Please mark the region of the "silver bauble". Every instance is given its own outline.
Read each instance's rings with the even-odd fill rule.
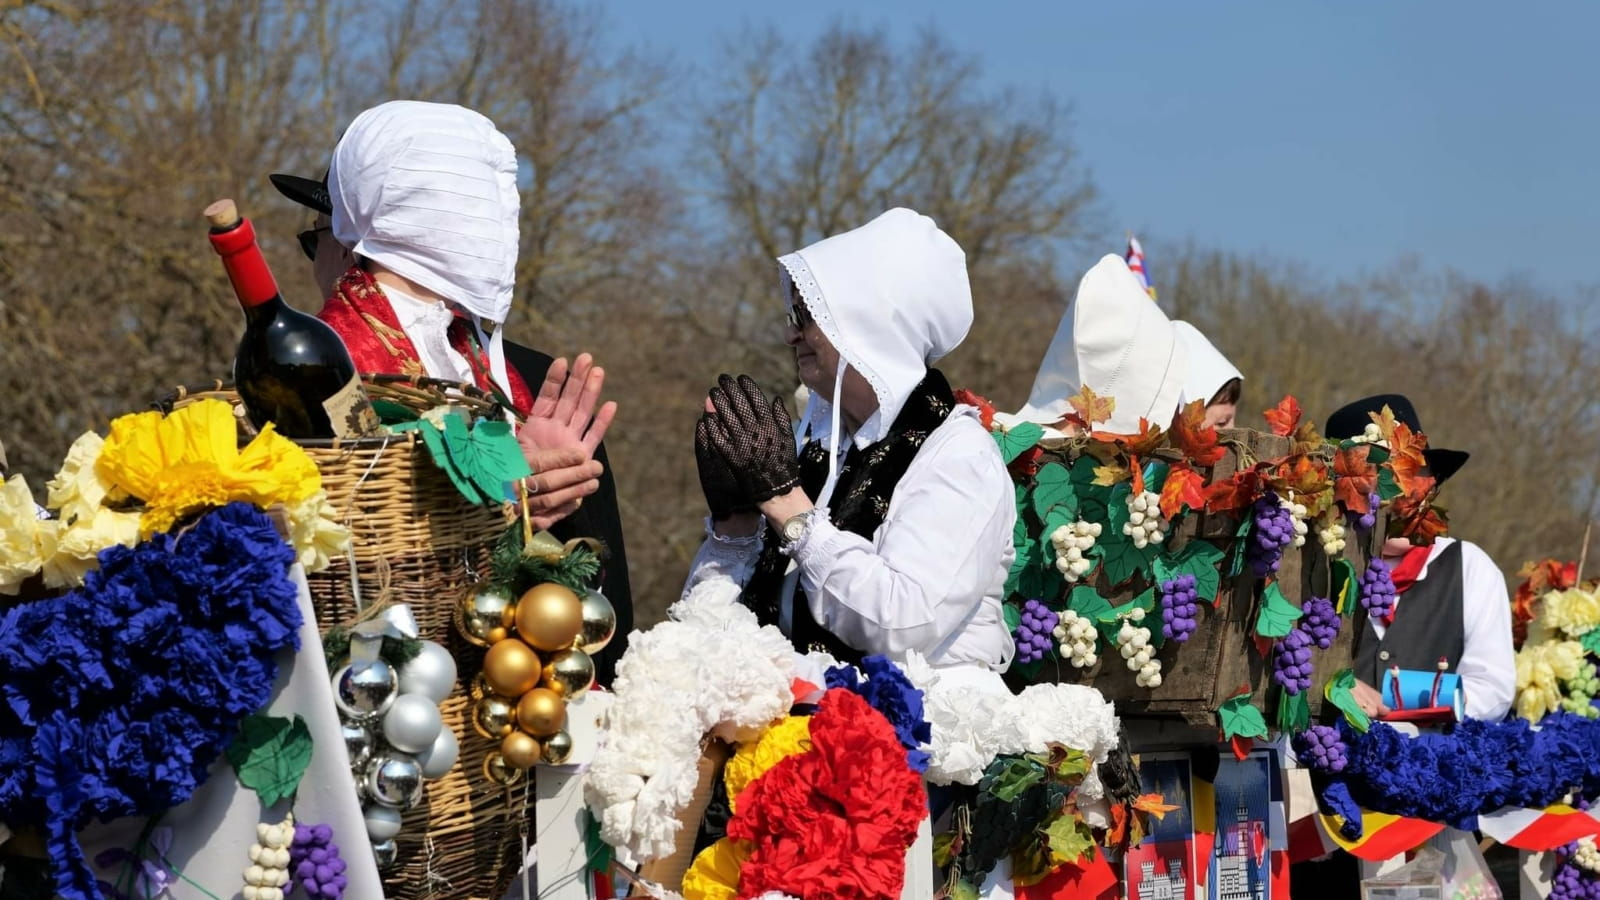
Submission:
[[[598,653],[607,646],[615,634],[617,626],[617,616],[612,603],[602,594],[594,590],[588,590],[582,598],[582,629],[575,644],[576,648],[590,654]]]
[[[342,722],[341,732],[347,751],[352,771],[363,772],[374,748],[374,738],[372,732],[363,724],[352,722]]]
[[[393,668],[381,660],[374,660],[369,662],[348,664],[337,671],[332,678],[336,705],[341,714],[350,719],[365,721],[385,713],[398,694],[398,677]]]
[[[394,866],[398,857],[398,847],[393,839],[373,843],[372,847],[377,867],[380,871],[386,871]]]
[[[421,766],[424,777],[432,779],[442,777],[454,766],[459,754],[459,743],[454,733],[450,728],[446,727],[441,729],[433,744],[427,749],[417,754],[416,759]]]
[[[413,805],[420,797],[423,781],[420,764],[410,755],[390,752],[373,757],[367,769],[367,792],[373,801],[392,808],[405,809]]]
[[[400,811],[379,804],[369,803],[363,808],[363,815],[369,838],[373,842],[390,841],[398,835],[401,829],[402,817]]]
[[[443,727],[442,719],[435,701],[421,694],[401,693],[382,717],[382,733],[388,744],[396,750],[409,754],[414,754],[430,749]]]
[[[457,666],[453,657],[445,647],[432,641],[422,641],[419,654],[399,670],[399,689],[402,694],[418,694],[428,697],[436,704],[442,702],[453,692],[457,676]]]

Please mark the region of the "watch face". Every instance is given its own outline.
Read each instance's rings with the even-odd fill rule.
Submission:
[[[784,537],[786,541],[792,542],[799,539],[805,531],[805,519],[800,516],[796,516],[785,523],[783,530]]]

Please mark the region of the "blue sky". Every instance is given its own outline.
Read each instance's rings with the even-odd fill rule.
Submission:
[[[1600,2],[1263,2],[919,2],[738,2],[734,0],[606,0],[607,20],[620,40],[668,55],[684,68],[711,62],[721,39],[744,24],[778,23],[795,37],[812,36],[837,18],[864,25],[888,24],[898,37],[932,23],[956,45],[979,56],[991,84],[1048,90],[1075,104],[1078,146],[1102,195],[1103,214],[1115,233],[1134,228],[1154,250],[1186,241],[1304,263],[1314,275],[1332,278],[1379,270],[1410,253],[1428,267],[1448,266],[1490,283],[1517,273],[1561,294],[1600,279],[1600,51]],[[1162,260],[1153,255],[1151,267],[1159,283]]]

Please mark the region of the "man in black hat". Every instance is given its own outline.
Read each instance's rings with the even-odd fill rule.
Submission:
[[[1509,598],[1502,573],[1486,553],[1472,543],[1443,536],[1419,547],[1406,538],[1390,538],[1382,545],[1381,556],[1390,567],[1397,593],[1394,607],[1385,619],[1362,616],[1355,644],[1356,699],[1368,714],[1380,717],[1389,711],[1376,687],[1389,669],[1434,671],[1441,658],[1461,679],[1467,717],[1493,721],[1504,718],[1515,698],[1515,668]],[[1329,417],[1325,433],[1330,440],[1382,441],[1368,426],[1387,407],[1396,420],[1418,433],[1424,433],[1412,403],[1400,394],[1372,395],[1342,408]],[[1441,485],[1462,467],[1470,455],[1462,451],[1429,448],[1424,453],[1429,474]]]
[[[596,492],[582,499],[581,505],[549,529],[561,540],[590,536],[601,541],[607,550],[600,589],[615,607],[617,621],[616,635],[595,660],[598,682],[610,685],[616,664],[623,652],[633,623],[630,585],[615,482],[603,442],[596,448],[593,458],[603,466]],[[337,282],[358,261],[352,252],[334,237],[331,226],[332,204],[326,182],[292,175],[272,174],[269,180],[286,197],[316,212],[311,228],[297,234],[301,248],[311,263],[317,287],[325,299],[333,294]],[[528,385],[540,386],[554,360],[549,355],[509,341],[505,343],[506,363],[517,371]]]

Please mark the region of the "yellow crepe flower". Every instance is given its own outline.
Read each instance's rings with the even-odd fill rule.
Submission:
[[[72,445],[59,471],[47,485],[47,506],[58,513],[61,521],[70,522],[76,519],[92,519],[99,508],[108,501],[120,499],[120,492],[113,489],[100,474],[97,464],[104,442],[99,434],[90,430],[79,436]]]
[[[320,490],[301,502],[287,507],[290,542],[297,551],[299,561],[308,573],[320,572],[328,567],[332,557],[343,555],[350,544],[350,531],[336,519],[336,512],[327,499],[326,492]]]
[[[20,585],[42,569],[43,557],[39,537],[41,522],[37,517],[35,501],[22,475],[13,476],[0,485],[0,594],[13,595],[20,593]]]
[[[131,547],[139,541],[141,516],[136,512],[120,512],[101,507],[95,509],[92,515],[75,519],[70,524],[60,521],[41,523],[40,540],[45,585],[52,588],[71,589],[81,585],[86,574],[97,566],[98,553],[109,547],[119,545]]]
[[[1547,592],[1542,598],[1539,616],[1545,628],[1571,638],[1578,638],[1600,625],[1600,596],[1577,587],[1568,590]]]
[[[217,400],[202,400],[163,417],[157,411],[126,415],[113,421],[96,467],[109,485],[143,501],[146,507],[141,524],[142,537],[169,530],[179,519],[233,501],[247,501],[264,508],[278,502],[293,506],[321,490],[320,472],[305,451],[276,432],[270,423],[244,448],[239,450],[232,406]]]
[[[736,808],[737,798],[747,786],[783,759],[810,749],[809,716],[790,716],[770,728],[756,741],[741,744],[724,768],[724,779],[731,808]]]
[[[1581,644],[1575,641],[1547,641],[1525,644],[1518,653],[1515,661],[1517,685],[1516,712],[1518,716],[1532,722],[1537,722],[1547,714],[1560,708],[1561,696],[1560,683],[1576,676],[1583,663],[1585,652]]]
[[[684,900],[736,900],[742,866],[752,853],[749,843],[725,838],[712,844],[698,854],[683,878],[682,889]]]

